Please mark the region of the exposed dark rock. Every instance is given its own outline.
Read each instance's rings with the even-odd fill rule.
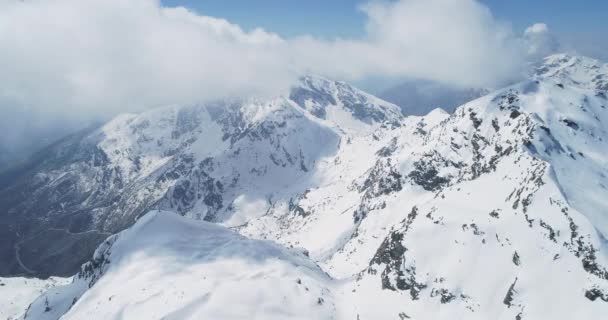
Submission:
[[[495,131],[498,132],[499,132],[500,128],[499,123],[498,125],[498,121],[495,117],[492,121],[492,125]]]
[[[550,240],[556,243],[557,243],[556,234],[557,236],[557,234],[553,227],[552,227],[542,220],[540,220],[540,226],[548,231],[548,236]]]
[[[378,160],[373,168],[369,172],[366,178],[360,186],[358,186],[358,191],[363,193],[362,201],[353,214],[354,222],[357,223],[364,219],[371,210],[379,208],[384,208],[384,202],[378,203],[375,199],[381,196],[391,194],[402,190],[402,175],[392,166],[390,158]]]
[[[401,243],[403,239],[403,234],[398,232],[394,232],[389,235],[389,238],[385,239],[381,245],[378,249],[372,261],[373,263],[380,264],[389,264],[393,262],[401,259],[407,250]]]
[[[577,130],[579,129],[579,125],[575,122],[571,120],[567,119],[562,119],[561,121],[569,127],[573,129],[573,130]]]
[[[513,263],[517,266],[519,266],[521,263],[519,254],[515,251],[512,258]]]
[[[504,299],[503,298],[503,303],[509,307],[511,307],[514,299],[514,295],[516,294],[515,287],[516,283],[518,279],[516,277],[514,281],[512,284],[511,284],[508,290]]]
[[[585,297],[592,301],[596,301],[598,298],[604,302],[608,302],[608,293],[605,293],[601,290],[597,288],[593,288],[591,289],[586,291],[585,293]]]
[[[290,199],[289,204],[289,211],[293,213],[302,217],[306,217],[310,215],[311,213],[304,210],[297,202],[292,199]]]
[[[402,312],[403,313],[399,313],[399,316],[398,314],[400,320],[410,319],[410,315],[409,317],[406,313]]]
[[[449,291],[450,290],[445,289],[441,288],[443,289],[432,289],[430,296],[433,297],[440,296],[440,303],[445,304],[449,303],[454,300],[457,296]]]
[[[396,137],[392,139],[389,145],[383,147],[379,150],[375,154],[381,157],[389,157],[393,155],[397,148],[397,139]]]
[[[602,266],[597,262],[597,258],[595,254],[597,250],[590,244],[584,244],[581,236],[578,240],[579,250],[577,253],[582,257],[582,265],[585,271],[598,277],[605,280],[608,280],[608,271]]]
[[[362,185],[359,190],[361,192],[365,192],[365,197],[372,198],[397,192],[402,190],[402,176],[391,164],[390,158],[385,161],[379,160],[373,168]]]
[[[470,229],[472,230],[474,235],[478,236],[482,236],[485,235],[485,232],[481,231],[477,225],[478,224],[472,223],[470,224],[463,224],[462,226],[462,230],[465,231]]]
[[[499,109],[501,110],[505,110],[518,111],[519,109],[519,94],[517,91],[513,90],[509,90],[507,93],[502,95],[495,98],[498,102]]]
[[[419,297],[420,291],[427,287],[426,283],[419,282],[416,277],[416,269],[414,265],[407,265],[405,255],[407,250],[402,243],[404,234],[408,231],[418,214],[418,210],[415,206],[403,222],[403,231],[394,231],[384,240],[371,261],[368,269],[368,273],[372,274],[376,273],[375,265],[385,266],[381,276],[381,280],[383,289],[405,291],[409,291],[411,298],[416,301]]]
[[[482,123],[483,121],[479,118],[477,118],[477,114],[475,112],[471,111],[470,110],[469,117],[472,122],[475,129],[478,129]]]
[[[414,163],[414,170],[409,173],[408,177],[412,179],[412,181],[418,185],[422,186],[425,190],[430,191],[436,191],[442,188],[448,184],[450,180],[445,177],[439,176],[439,172],[432,162],[423,159]]]

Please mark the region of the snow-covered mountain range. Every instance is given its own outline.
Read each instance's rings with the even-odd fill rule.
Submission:
[[[399,108],[341,82],[306,76],[289,94],[263,101],[226,101],[200,106],[176,106],[118,117],[98,129],[75,134],[41,152],[24,167],[0,176],[0,216],[5,240],[0,248],[2,275],[67,275],[77,273],[71,285],[50,289],[29,307],[25,319],[129,318],[392,319],[587,319],[608,313],[608,93],[608,65],[587,58],[558,55],[548,57],[530,79],[464,104],[451,115],[438,109],[424,116],[403,117]]]

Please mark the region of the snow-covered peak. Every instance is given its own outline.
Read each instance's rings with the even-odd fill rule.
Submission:
[[[270,137],[271,130],[282,131],[287,127],[297,131],[305,131],[313,127],[323,126],[323,131],[333,131],[335,135],[368,135],[380,127],[394,127],[399,126],[403,117],[398,107],[366,93],[343,82],[332,81],[318,76],[307,76],[300,79],[299,84],[292,88],[289,97],[280,96],[263,100],[256,99],[224,101],[192,106],[171,106],[149,110],[140,114],[120,114],[86,139],[98,147],[115,167],[120,169],[123,178],[130,181],[145,177],[165,164],[176,154],[185,153],[191,154],[198,159],[218,156],[227,151],[231,144],[248,137],[256,139]]]
[[[545,58],[543,63],[536,69],[536,75],[541,78],[551,78],[562,83],[564,85],[570,85],[588,89],[593,89],[599,92],[604,91],[608,91],[608,64],[602,62],[598,60],[582,56],[574,56],[566,54],[556,54]]]
[[[178,318],[225,315],[206,312],[219,307],[218,293],[244,291],[239,307],[251,305],[248,295],[263,294],[257,288],[277,287],[295,316],[328,319],[469,319],[555,319],[594,318],[608,311],[607,200],[608,143],[606,97],[590,75],[597,69],[583,60],[557,55],[548,59],[545,71],[528,80],[468,102],[451,114],[437,109],[424,116],[401,117],[392,106],[343,83],[306,76],[290,95],[264,101],[171,108],[118,119],[100,130],[92,157],[58,158],[58,166],[36,172],[42,178],[3,196],[8,199],[31,194],[21,207],[36,209],[51,202],[58,214],[44,216],[56,226],[81,226],[80,238],[90,234],[87,230],[122,230],[153,208],[153,213],[102,246],[68,296],[53,290],[33,305],[31,311],[47,309],[49,314],[80,297],[66,317],[99,308],[109,316],[122,307],[131,312],[124,317],[143,317],[165,305]],[[216,227],[156,213],[158,208],[224,225],[252,238],[273,240],[287,248],[302,247],[330,278],[306,258],[281,248],[279,267],[268,267],[272,257],[258,261],[255,248],[278,247],[264,242],[252,242]],[[36,267],[31,250],[35,233],[13,246],[27,266]],[[166,162],[150,167],[146,156],[163,155]],[[231,251],[236,268],[223,263],[226,250]],[[232,286],[236,277],[255,288]],[[304,300],[303,308],[290,305],[294,296]],[[296,285],[305,284],[304,293],[290,287],[294,276]],[[270,290],[268,300],[275,309],[275,292]],[[137,310],[139,301],[155,306]],[[312,302],[306,292],[315,292]]]
[[[33,303],[25,314],[25,319],[48,320],[63,319],[245,319],[331,319],[335,313],[333,298],[327,286],[330,278],[304,254],[296,250],[287,250],[267,241],[251,240],[217,225],[188,219],[169,212],[150,212],[129,229],[109,238],[99,247],[91,261],[85,264],[70,285],[51,289]]]
[[[316,117],[330,122],[344,129],[362,130],[365,125],[371,125],[398,126],[403,116],[398,106],[382,100],[353,87],[343,82],[333,81],[317,76],[306,76],[301,78],[298,84],[291,89],[290,99]]]
[[[587,216],[604,237],[608,237],[608,216],[605,211],[608,206],[608,198],[604,196],[608,191],[608,161],[605,156],[608,152],[608,101],[604,95],[591,88],[581,87],[582,83],[563,84],[564,80],[574,81],[565,73],[571,68],[579,72],[579,76],[586,74],[581,67],[571,66],[580,64],[584,66],[591,60],[559,55],[552,58],[559,60],[565,59],[571,61],[557,73],[560,80],[553,76],[526,81],[498,91],[464,105],[456,113],[480,121],[477,129],[482,132],[485,140],[492,141],[494,137],[522,143],[532,156],[549,164],[552,177],[558,185],[569,204]],[[588,68],[592,71],[597,69]]]

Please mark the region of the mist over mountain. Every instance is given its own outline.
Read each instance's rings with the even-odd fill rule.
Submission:
[[[83,129],[82,123],[104,121],[123,112],[140,112],[154,107],[203,103],[226,98],[266,98],[288,91],[301,75],[316,74],[337,80],[357,81],[369,78],[411,77],[462,87],[498,87],[523,77],[531,54],[543,50],[549,28],[536,28],[534,34],[517,32],[507,23],[498,19],[481,3],[471,0],[448,1],[444,0],[424,1],[420,0],[376,1],[359,4],[365,34],[351,38],[317,38],[310,36],[282,37],[270,30],[256,28],[247,30],[234,23],[221,18],[208,16],[182,6],[168,7],[155,0],[102,0],[14,1],[0,1],[0,19],[5,27],[0,29],[0,35],[4,40],[0,49],[0,63],[4,71],[0,76],[0,117],[10,121],[0,121],[10,139],[0,138],[0,144],[20,154],[23,145],[42,146],[37,140],[46,140],[46,133],[58,128]]]
[[[409,80],[383,91],[377,95],[385,100],[400,106],[404,115],[412,115],[421,116],[425,115],[436,108],[440,108],[450,113],[463,104],[487,94],[490,90],[474,88],[464,89],[429,81],[419,80]]]
[[[19,165],[21,162],[25,161],[35,153],[47,146],[59,140],[70,133],[77,131],[82,127],[86,127],[87,124],[70,125],[66,123],[59,125],[48,123],[42,128],[36,127],[36,125],[25,125],[17,132],[4,136],[0,141],[0,168],[4,169]],[[19,118],[5,119],[1,122],[10,123],[4,127],[9,127],[13,126],[15,121],[22,121],[26,118],[21,117]]]
[[[546,2],[455,0],[293,1],[260,0],[252,2],[169,0],[0,0],[0,280],[0,318],[14,320],[109,319],[321,319],[333,320],[418,319],[601,320],[608,312],[608,63],[584,55],[600,37],[604,4]]]
[[[165,318],[247,318],[252,311],[271,319],[284,317],[332,319],[377,318],[451,319],[455,313],[467,319],[504,317],[518,319],[596,317],[608,311],[608,258],[604,253],[608,228],[606,193],[608,100],[607,95],[608,65],[589,58],[561,54],[547,57],[528,79],[463,104],[451,114],[437,108],[424,116],[404,116],[399,107],[341,82],[313,76],[303,77],[287,94],[266,100],[237,100],[190,106],[174,106],[118,116],[100,127],[72,135],[41,152],[26,165],[3,176],[0,186],[3,228],[1,275],[74,276],[68,286],[53,285],[27,308],[23,319],[59,319],[140,317]]]

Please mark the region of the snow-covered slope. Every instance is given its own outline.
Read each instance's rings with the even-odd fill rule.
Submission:
[[[543,63],[535,70],[535,74],[540,78],[551,78],[564,84],[595,90],[597,94],[601,95],[608,90],[608,64],[587,57],[573,56],[565,54],[556,54],[545,58]]]
[[[343,319],[592,319],[608,313],[608,196],[608,100],[601,84],[607,66],[586,58],[559,56],[549,57],[531,79],[462,105],[452,115],[438,109],[422,117],[402,117],[396,107],[341,83],[313,77],[305,78],[288,96],[267,101],[159,109],[139,115],[124,115],[76,142],[96,151],[53,168],[36,171],[37,191],[43,196],[48,184],[58,187],[69,177],[76,187],[67,191],[80,198],[59,203],[47,218],[80,216],[74,212],[89,212],[88,229],[110,231],[128,226],[148,209],[159,208],[197,219],[211,221],[254,239],[269,239],[287,248],[303,248],[327,276],[302,256],[297,265],[307,266],[316,288],[326,289],[322,304],[332,310],[304,308],[307,312],[321,312],[312,318]],[[168,246],[167,242],[184,243],[183,250],[118,250],[103,243],[84,275],[67,289],[58,289],[58,301],[49,293],[29,309],[43,315],[47,299],[54,316],[63,313],[74,298],[83,295],[65,317],[96,309],[111,314],[128,304],[132,317],[148,315],[135,310],[139,298],[131,296],[114,304],[106,301],[134,269],[146,269],[135,259],[111,258],[106,271],[101,252],[141,253],[142,260],[154,255],[151,264],[169,266],[159,284],[181,283],[206,267],[195,258],[205,247],[187,232],[165,235],[157,242],[144,230],[148,220],[211,227],[194,222],[173,222],[163,214],[154,214],[114,239],[149,240],[153,245]],[[134,281],[133,293],[154,286],[159,270]],[[170,310],[193,307],[187,302],[201,296],[189,290],[184,300],[170,299]],[[232,279],[250,275],[237,267],[226,274],[217,274],[217,279]],[[253,299],[240,303],[243,309],[257,310]],[[16,246],[22,251],[31,244],[27,237]],[[172,268],[176,260],[194,267]],[[291,284],[291,274],[275,281]],[[285,294],[287,301],[294,298],[292,290]],[[227,234],[225,230],[215,229],[210,233]]]
[[[172,212],[151,212],[138,221],[133,227],[107,239],[96,252],[92,260],[83,266],[70,285],[51,289],[35,301],[26,312],[25,319],[96,319],[332,319],[336,313],[332,295],[327,286],[330,278],[301,252],[281,248],[267,241],[250,240],[219,226],[178,216]]]
[[[0,260],[15,263],[0,263],[0,274],[19,274],[25,272],[41,275],[49,274],[70,275],[87,259],[94,249],[108,234],[117,232],[131,225],[137,217],[154,208],[171,209],[181,214],[211,221],[227,221],[234,225],[243,224],[253,215],[263,214],[276,200],[287,201],[319,183],[323,178],[316,175],[315,167],[337,151],[341,142],[352,136],[366,135],[380,128],[398,126],[402,117],[397,107],[340,82],[333,82],[321,78],[305,77],[289,96],[261,101],[225,101],[202,106],[170,107],[156,109],[137,115],[131,114],[121,115],[98,129],[71,136],[39,153],[22,168],[0,175],[0,220],[0,233],[6,238],[5,245],[0,246]]]
[[[12,278],[0,278],[0,319],[5,320],[17,319],[21,316],[32,301],[49,289],[61,285],[69,284],[69,279],[52,277],[47,279],[26,278],[20,277]]]
[[[437,111],[424,118],[407,118],[401,127],[367,138],[355,139],[336,156],[337,166],[327,166],[325,176],[337,178],[333,182],[308,191],[296,205],[309,215],[305,218],[278,213],[251,222],[240,231],[252,236],[275,239],[285,244],[303,246],[336,279],[353,280],[344,290],[346,302],[354,303],[349,316],[363,319],[394,318],[401,313],[415,319],[558,319],[589,318],[608,312],[608,260],[606,255],[607,197],[608,148],[606,126],[608,113],[604,106],[607,101],[592,90],[560,84],[551,78],[526,82],[496,92],[460,107],[452,116]],[[362,154],[368,157],[363,166]]]
[[[355,279],[345,291],[346,301],[355,302],[350,315],[364,319],[393,318],[402,313],[416,319],[488,318],[557,319],[586,318],[606,313],[608,309],[606,238],[608,222],[608,187],[607,101],[603,91],[580,80],[568,83],[551,75],[533,79],[496,92],[462,106],[452,115],[436,111],[423,118],[409,117],[397,128],[354,139],[339,150],[332,164],[318,169],[329,182],[310,190],[292,204],[304,217],[277,210],[244,226],[240,231],[254,237],[271,238],[287,245],[303,246],[335,279]],[[582,68],[569,61],[559,69],[566,75]]]

